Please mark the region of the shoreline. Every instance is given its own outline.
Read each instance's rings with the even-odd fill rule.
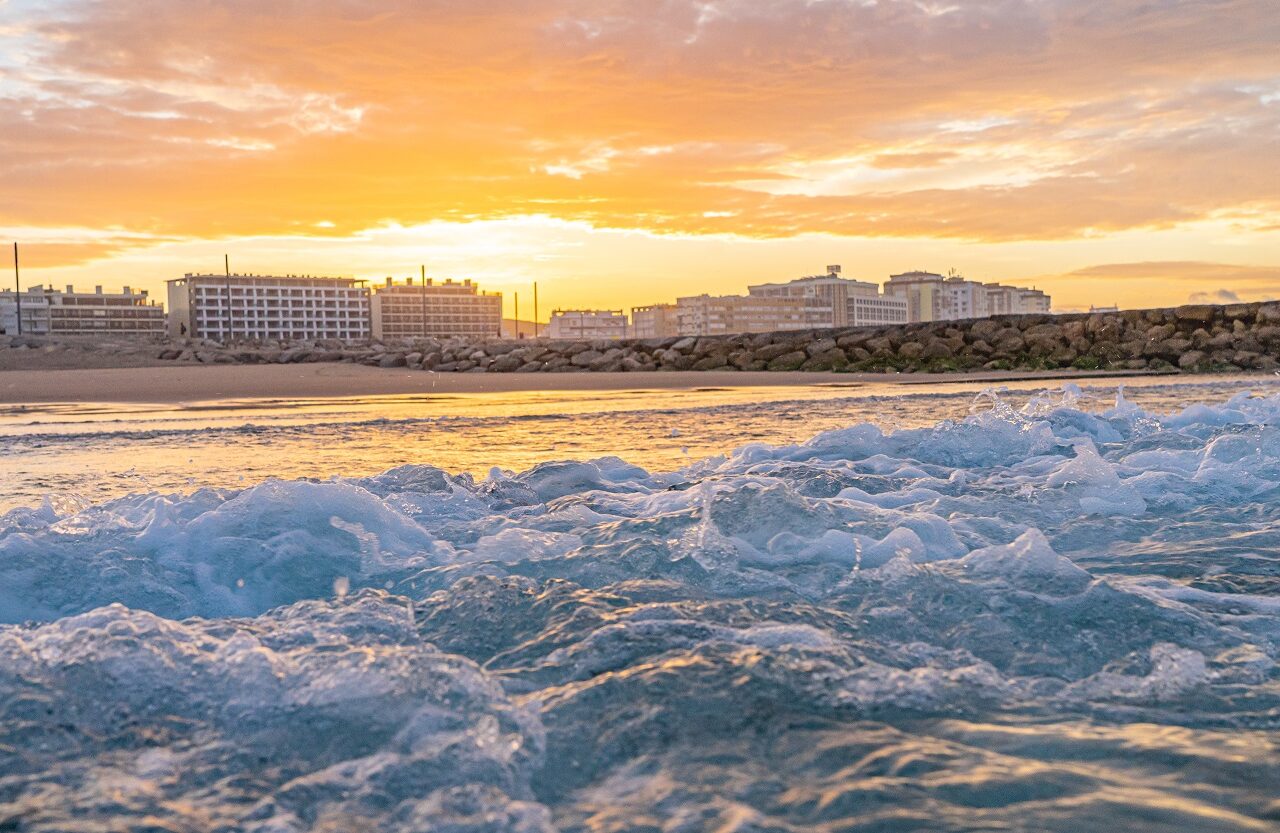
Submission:
[[[126,403],[177,404],[226,399],[332,398],[426,394],[476,394],[569,391],[600,391],[807,386],[839,386],[992,383],[1041,380],[1058,381],[1181,375],[1146,371],[994,371],[931,373],[730,372],[715,371],[603,372],[544,374],[476,373],[434,373],[417,370],[375,368],[356,364],[313,363],[280,365],[195,365],[53,370],[0,370],[0,405],[71,403]]]

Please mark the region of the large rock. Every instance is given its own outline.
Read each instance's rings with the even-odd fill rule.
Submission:
[[[946,342],[939,339],[931,342],[925,346],[922,356],[924,360],[942,360],[954,358],[954,353],[951,346]]]
[[[1255,320],[1259,323],[1280,323],[1280,302],[1270,302],[1261,304],[1258,308],[1255,314]]]
[[[753,354],[756,359],[762,360],[768,362],[789,353],[794,352],[795,348],[789,343],[777,343],[761,346],[754,350]]]
[[[1001,337],[994,345],[995,352],[1000,354],[1013,355],[1024,351],[1026,347],[1025,341],[1020,334],[1012,334]]]
[[[802,350],[798,350],[778,356],[768,363],[767,368],[770,371],[791,371],[799,369],[808,358],[807,354]]]
[[[587,367],[605,355],[601,352],[589,349],[572,354],[570,358],[570,363],[575,366],[582,367]]]
[[[848,361],[843,351],[836,347],[832,347],[826,351],[810,356],[801,366],[801,370],[814,371],[841,370],[848,366]]]
[[[1181,322],[1207,324],[1212,322],[1216,316],[1217,308],[1211,305],[1185,305],[1176,308],[1173,312],[1174,317]]]
[[[700,371],[728,369],[727,357],[725,354],[717,353],[695,361],[692,366],[691,370]]]
[[[897,350],[898,357],[906,360],[913,361],[919,359],[923,356],[925,349],[924,345],[916,341],[909,341],[900,345]]]
[[[982,340],[991,341],[997,332],[1001,330],[1003,326],[1002,324],[993,319],[981,319],[974,322],[968,329],[974,340]]]
[[[1177,360],[1178,367],[1182,369],[1195,369],[1206,362],[1207,356],[1204,352],[1196,350],[1189,350],[1181,355]]]
[[[828,338],[815,341],[806,346],[805,351],[810,357],[815,357],[821,354],[825,354],[837,348],[837,342],[833,339]]]
[[[491,372],[513,372],[521,368],[524,363],[519,356],[515,356],[509,352],[498,357],[489,365],[488,370]]]

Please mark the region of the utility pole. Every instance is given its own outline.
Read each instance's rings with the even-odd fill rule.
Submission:
[[[536,280],[533,284],[533,312],[534,334],[535,340],[538,336],[538,291]]]
[[[518,292],[514,292],[514,320],[515,338],[520,339],[519,299],[519,295]]]
[[[427,299],[427,294],[425,272],[425,264],[420,264],[421,299],[422,335],[424,339],[428,336]]]
[[[229,255],[224,253],[225,286],[227,302],[226,321],[226,340],[229,342],[232,336],[232,313],[231,309],[232,297],[229,263]]]
[[[18,243],[15,241],[13,245],[14,249],[15,294],[15,299],[17,323],[17,334],[22,335],[21,296]]]

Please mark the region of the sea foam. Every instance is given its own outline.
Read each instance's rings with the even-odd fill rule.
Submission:
[[[983,397],[967,417],[895,432],[862,423],[783,448],[754,444],[673,472],[648,472],[616,458],[541,464],[521,473],[496,470],[482,480],[416,464],[366,478],[265,482],[242,489],[137,494],[97,504],[56,498],[0,516],[0,747],[0,826],[29,831],[137,828],[246,831],[976,829],[1264,830],[1280,819],[1274,788],[1280,781],[1280,397],[1248,396],[1158,415],[1124,400],[1093,414],[1071,387],[1015,409],[997,396]]]

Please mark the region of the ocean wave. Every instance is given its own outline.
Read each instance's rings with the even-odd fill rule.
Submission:
[[[616,458],[543,463],[521,473],[494,470],[484,479],[411,464],[371,477],[265,482],[243,489],[139,494],[99,503],[56,498],[0,516],[0,621],[0,820],[18,830],[65,830],[91,819],[100,826],[254,831],[976,829],[1081,830],[1104,822],[1128,830],[1269,830],[1280,818],[1280,500],[1280,396],[1237,395],[1224,402],[1156,414],[1125,400],[1094,413],[1070,386],[1016,408],[996,394],[981,398],[967,417],[899,431],[858,424],[788,446],[747,445],[675,471],[651,472]]]

